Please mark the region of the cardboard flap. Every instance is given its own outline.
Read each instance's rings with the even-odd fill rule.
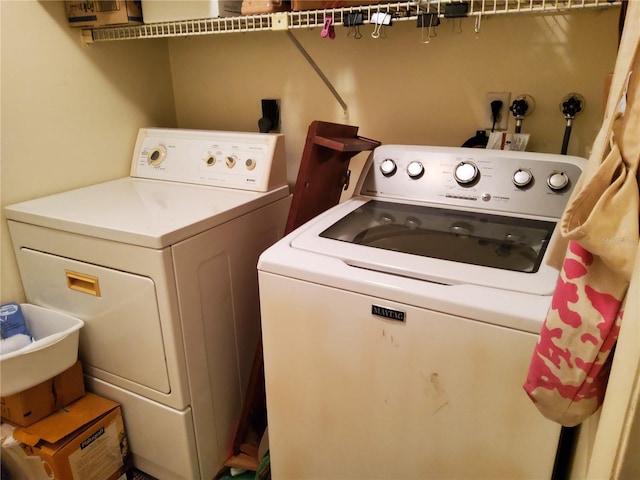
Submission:
[[[35,446],[42,441],[52,444],[56,443],[85,425],[118,407],[117,403],[99,396],[87,392],[85,396],[38,422],[28,427],[18,428],[13,432],[16,440],[31,446]]]
[[[31,434],[30,432],[27,432],[20,429],[16,429],[13,435],[15,440],[27,445],[33,447],[38,444],[40,440],[40,436]]]

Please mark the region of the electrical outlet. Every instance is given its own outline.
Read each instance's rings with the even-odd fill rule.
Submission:
[[[507,130],[508,123],[511,92],[488,92],[486,97],[485,116],[486,114],[487,129],[502,130],[502,131]],[[491,102],[498,100],[502,102],[494,127],[494,122],[492,114]]]

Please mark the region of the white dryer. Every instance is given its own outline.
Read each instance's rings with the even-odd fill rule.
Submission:
[[[282,236],[290,203],[282,135],[171,129],[141,129],[136,140],[130,176],[5,207],[9,228],[28,302],[74,315],[84,320],[79,349],[89,390],[121,403],[134,466],[160,479],[211,479],[229,455],[260,331],[256,265],[259,254]]]
[[[545,264],[545,249],[583,164],[583,159],[557,155],[454,148],[387,145],[375,149],[362,175],[354,197],[320,215],[267,249],[258,262],[272,476],[278,480],[305,479],[542,479],[551,477],[561,426],[542,417],[521,388],[559,273]]]

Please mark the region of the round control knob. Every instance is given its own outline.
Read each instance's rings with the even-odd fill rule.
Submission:
[[[462,184],[468,184],[474,181],[478,176],[478,169],[474,163],[470,162],[460,162],[456,167],[454,173],[454,177],[457,183]]]
[[[515,186],[520,187],[524,187],[530,184],[533,179],[533,175],[531,171],[527,169],[519,169],[515,172],[514,172],[512,180]]]
[[[397,169],[397,167],[395,161],[391,159],[387,158],[387,159],[383,160],[379,167],[381,172],[384,176],[391,176],[395,174]]]
[[[421,162],[417,161],[412,161],[407,167],[407,173],[411,179],[417,179],[421,177],[424,173],[424,167]]]
[[[251,170],[255,169],[256,165],[256,160],[254,159],[248,159],[245,161],[245,165],[247,169],[248,170],[252,171]]]
[[[215,165],[215,164],[217,160],[215,156],[214,155],[210,155],[205,158],[205,164],[210,167],[211,166]]]
[[[567,186],[569,182],[568,176],[563,172],[555,172],[550,175],[547,179],[547,183],[550,188],[555,191],[561,190]]]
[[[229,156],[225,158],[226,165],[228,168],[232,168],[235,166],[236,162],[236,158],[232,156]]]
[[[150,165],[155,166],[159,166],[164,160],[166,156],[166,151],[163,145],[158,145],[151,150],[147,156],[147,161]]]

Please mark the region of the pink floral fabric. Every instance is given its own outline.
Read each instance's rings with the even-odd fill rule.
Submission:
[[[623,314],[622,307],[626,286],[599,282],[590,283],[590,271],[598,259],[575,241],[571,240],[547,317],[540,334],[540,338],[533,355],[524,388],[537,407],[546,417],[566,426],[575,426],[596,410],[603,402],[613,350],[618,334]]]

